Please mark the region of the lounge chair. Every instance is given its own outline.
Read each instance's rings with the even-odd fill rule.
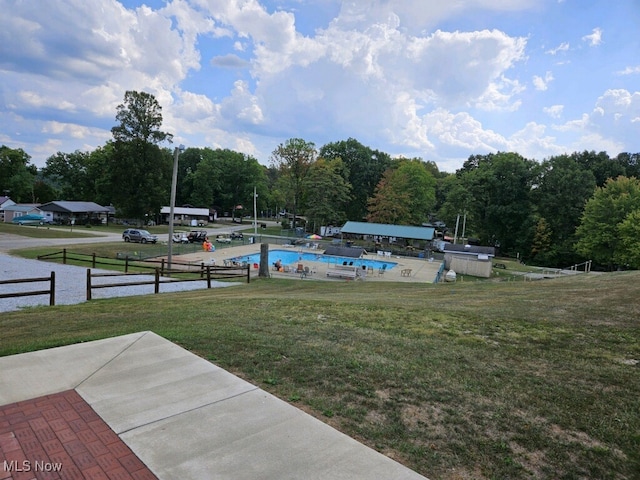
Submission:
[[[307,275],[304,267],[303,264],[298,264],[295,273],[300,275],[301,278],[303,278]],[[307,268],[308,270],[308,267]]]
[[[383,275],[386,270],[387,266],[386,264],[383,264],[381,268],[378,271],[378,275],[381,276]]]

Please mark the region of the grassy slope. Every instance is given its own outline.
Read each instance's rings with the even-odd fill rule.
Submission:
[[[640,272],[535,282],[505,283],[486,282],[431,286],[387,283],[347,283],[264,280],[226,289],[98,301],[76,306],[43,308],[0,314],[0,355],[4,355],[143,330],[154,331],[304,409],[432,479],[487,478],[633,478],[640,469],[640,370],[634,360],[640,359]]]

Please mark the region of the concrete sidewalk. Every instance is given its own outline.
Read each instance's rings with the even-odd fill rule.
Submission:
[[[424,479],[424,477],[347,436],[287,403],[151,332],[142,332],[124,336],[0,358],[0,406],[72,389],[78,393],[158,478],[163,479],[335,479]]]

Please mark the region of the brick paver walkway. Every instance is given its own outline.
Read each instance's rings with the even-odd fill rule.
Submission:
[[[114,480],[158,480],[155,476],[116,434],[73,389],[56,394],[49,395],[0,407],[0,480],[56,480],[97,479]]]

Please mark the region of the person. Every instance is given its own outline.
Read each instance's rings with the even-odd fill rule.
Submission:
[[[210,252],[212,249],[212,244],[207,237],[204,241],[203,244],[203,250],[207,252]]]
[[[281,259],[278,259],[274,264],[275,267],[277,271],[282,271],[282,263]]]

